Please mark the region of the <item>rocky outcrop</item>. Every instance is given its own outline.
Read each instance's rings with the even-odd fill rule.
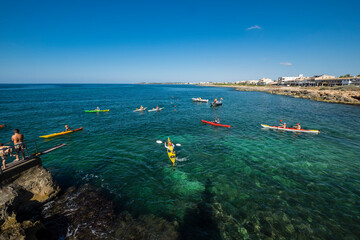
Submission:
[[[52,176],[47,170],[40,166],[36,166],[20,174],[15,180],[11,179],[1,183],[0,196],[0,221],[1,229],[0,240],[5,239],[25,239],[27,229],[34,227],[40,223],[34,216],[38,215],[39,209],[44,202],[56,196],[60,189],[53,180]]]
[[[114,212],[113,203],[104,197],[89,185],[87,184],[80,187],[71,187],[63,194],[57,198],[45,204],[42,211],[42,228],[38,230],[37,235],[38,239],[87,239],[91,240],[102,239],[157,239],[161,240],[170,239],[177,239],[176,225],[165,220],[151,215],[145,215],[135,219],[129,213],[125,211],[116,216]]]
[[[341,89],[343,90],[336,90],[336,88],[331,89],[331,88],[326,89],[315,87],[311,88],[295,87],[290,87],[268,86],[233,86],[239,91],[250,91],[267,92],[272,94],[290,96],[300,98],[306,98],[312,100],[327,102],[335,103],[348,104],[360,104],[360,88],[356,91],[352,91]]]
[[[41,166],[36,166],[20,174],[16,179],[12,179],[1,183],[0,196],[0,240],[14,240],[31,239],[35,240],[70,239],[85,239],[89,240],[102,239],[157,239],[161,240],[170,239],[178,239],[177,224],[169,222],[153,215],[146,215],[135,218],[125,211],[116,216],[113,203],[88,184],[78,187],[70,187],[64,193],[59,194],[60,189],[53,180],[52,176],[46,169]]]

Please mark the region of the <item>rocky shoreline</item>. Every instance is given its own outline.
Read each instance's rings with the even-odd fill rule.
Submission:
[[[1,183],[0,194],[0,240],[15,240],[29,239],[36,240],[69,239],[156,239],[164,240],[167,239],[178,239],[177,222],[169,222],[153,215],[146,215],[135,218],[125,211],[116,215],[113,203],[88,184],[78,187],[74,186],[62,191],[53,179],[51,173],[41,166],[36,166],[23,172],[15,179],[11,179]]]
[[[151,214],[135,217],[126,211],[116,211],[113,202],[105,197],[98,191],[88,184],[70,187],[63,192],[55,182],[50,172],[41,166],[36,166],[21,173],[19,177],[1,183],[0,194],[0,240],[22,240],[26,239],[35,240],[84,239],[88,240],[107,239],[151,240],[200,239],[221,239],[225,240],[238,239],[320,239],[333,237],[338,239],[342,237],[341,225],[329,225],[335,232],[331,232],[319,221],[309,218],[303,219],[304,216],[310,215],[309,210],[298,204],[291,207],[303,215],[289,217],[289,207],[287,203],[290,199],[285,202],[273,200],[279,207],[278,212],[263,208],[256,202],[244,202],[245,205],[251,205],[251,211],[246,211],[239,209],[236,216],[227,213],[212,191],[213,187],[209,178],[207,181],[201,199],[196,205],[187,209],[183,219],[170,221]],[[350,233],[344,238],[349,239],[356,239],[355,235]]]
[[[360,105],[360,88],[353,88],[350,90],[345,87],[321,88],[323,87],[295,87],[273,86],[250,86],[228,85],[207,85],[205,86],[222,87],[230,87],[234,88],[239,91],[247,91],[266,92],[271,94],[289,96],[297,98],[303,98],[318,101],[333,103],[347,104]]]

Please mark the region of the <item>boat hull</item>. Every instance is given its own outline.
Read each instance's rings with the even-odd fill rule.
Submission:
[[[109,109],[105,109],[107,110],[83,110],[88,113],[101,112],[109,112]]]
[[[211,125],[220,127],[231,128],[231,126],[229,125],[219,124],[214,122],[203,120],[201,120],[203,123]]]
[[[141,112],[146,110],[148,108],[146,107],[142,109],[137,109],[133,111],[135,112]]]
[[[157,109],[153,109],[147,111],[149,112],[151,112],[160,111],[164,109],[165,108],[161,108]]]
[[[208,103],[209,100],[208,99],[204,99],[192,98],[192,101],[195,102],[201,102]]]
[[[216,103],[211,103],[211,107],[215,107],[223,105],[222,104],[222,102],[218,102]]]
[[[261,124],[262,127],[266,129],[272,129],[284,131],[299,132],[313,133],[317,134],[321,132],[318,130],[310,130],[302,129],[288,128],[284,128],[277,126],[270,126],[265,124]]]

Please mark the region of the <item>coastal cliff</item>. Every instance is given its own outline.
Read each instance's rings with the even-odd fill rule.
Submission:
[[[51,173],[41,166],[35,166],[23,172],[15,179],[11,179],[1,183],[0,196],[0,240],[11,240],[32,239],[36,240],[67,239],[171,239],[178,239],[177,223],[172,223],[153,215],[146,215],[135,218],[125,211],[123,211],[119,214],[115,214],[115,210],[112,202],[104,197],[91,186],[87,184],[77,187],[73,186],[62,192],[53,179]]]

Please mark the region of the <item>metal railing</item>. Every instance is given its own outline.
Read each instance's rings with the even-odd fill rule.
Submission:
[[[4,143],[4,146],[8,146],[11,150],[4,156],[5,160],[9,160],[9,158],[13,158],[17,155],[18,155],[20,160],[27,160],[31,158],[31,156],[35,156],[39,153],[38,148],[38,146],[36,140],[26,140],[28,141],[23,141],[23,149],[18,151],[16,151],[16,145],[18,144],[14,144],[11,142]],[[0,170],[2,173],[2,158],[0,158],[1,162],[0,164],[1,166]],[[30,155],[29,153],[30,151]]]

